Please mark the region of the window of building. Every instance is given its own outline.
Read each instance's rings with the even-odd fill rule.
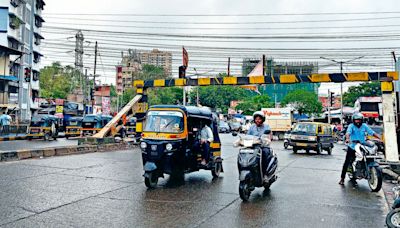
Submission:
[[[35,63],[39,63],[40,61],[40,59],[41,55],[39,53],[33,52],[34,56],[33,62]]]
[[[25,27],[24,34],[24,42],[27,44],[31,43],[29,42],[30,38],[30,34],[31,36],[30,31],[27,27]]]
[[[35,17],[35,25],[37,28],[41,28],[43,24],[42,23],[42,19],[40,17],[36,16]]]
[[[38,36],[36,34],[34,38],[35,42],[34,40],[35,45],[40,45],[41,43],[41,38]]]
[[[15,63],[10,66],[10,70],[9,72],[11,76],[15,76],[18,77],[19,75],[20,69],[20,65]]]
[[[25,52],[23,59],[24,57],[24,62],[27,64],[31,63],[30,62],[30,55],[29,57],[30,53],[29,49],[25,48],[24,50],[24,54]]]
[[[18,7],[20,4],[19,0],[10,0],[10,4],[15,7]]]
[[[31,20],[31,11],[27,8],[25,8],[24,19],[26,23],[30,24]]]

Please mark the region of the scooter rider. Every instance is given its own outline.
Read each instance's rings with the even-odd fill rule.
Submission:
[[[264,124],[265,120],[265,116],[263,112],[262,111],[258,111],[253,114],[253,116],[254,124],[251,125],[248,131],[247,135],[251,135],[261,137],[264,133],[267,130],[271,130],[269,125],[268,124]],[[263,171],[265,171],[268,165],[267,163],[267,159],[266,159],[270,154],[271,153],[269,148],[262,148],[262,167]],[[270,134],[270,139],[272,139],[272,131]]]
[[[248,131],[247,135],[251,135],[261,137],[264,133],[267,130],[271,130],[269,125],[268,124],[264,124],[265,120],[265,116],[263,112],[261,111],[256,111],[253,115],[254,124],[251,125]],[[270,137],[272,140],[272,133],[271,131]]]
[[[361,143],[365,143],[366,139],[366,135],[372,135],[380,140],[380,136],[372,130],[369,126],[364,123],[363,122],[363,115],[359,113],[355,113],[352,117],[352,121],[353,123],[349,125],[346,134],[346,143],[350,143],[348,145],[347,152],[344,164],[343,165],[340,182],[339,183],[340,185],[344,185],[345,176],[349,165],[354,161],[355,157],[355,149],[356,143],[355,145],[354,141],[360,141]],[[355,181],[354,184],[358,184]]]

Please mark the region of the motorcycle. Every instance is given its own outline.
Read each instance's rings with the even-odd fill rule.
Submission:
[[[271,141],[269,138],[270,131],[268,129],[262,137],[247,135],[240,139],[234,143],[234,147],[241,147],[239,151],[238,158],[239,180],[240,180],[239,187],[239,192],[240,198],[244,201],[248,201],[251,193],[257,187],[264,187],[267,191],[276,180],[277,176],[276,174],[278,162],[277,156],[269,146]],[[263,153],[263,149],[269,151]]]
[[[394,196],[395,201],[394,202],[392,206],[392,210],[390,211],[386,217],[386,224],[389,228],[393,228],[400,227],[400,186],[398,186],[393,188]]]
[[[284,148],[287,149],[288,149],[289,145],[290,145],[290,141],[289,141],[290,139],[291,131],[287,131],[286,133],[285,131],[284,138]]]
[[[364,144],[359,141],[352,141],[356,143],[355,150],[355,160],[349,167],[347,171],[350,179],[354,181],[357,179],[366,179],[372,192],[377,192],[381,189],[382,185],[382,171],[375,159],[380,158],[377,154],[378,148],[372,141],[366,141]]]

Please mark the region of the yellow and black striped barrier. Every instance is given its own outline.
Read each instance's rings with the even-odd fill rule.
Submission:
[[[240,85],[283,84],[306,83],[311,83],[334,82],[332,83],[351,82],[376,81],[381,81],[382,79],[389,78],[393,80],[398,80],[398,72],[361,72],[359,73],[334,73],[330,74],[326,73],[318,74],[285,74],[270,76],[261,76],[239,77],[208,77],[192,79],[183,79],[179,78],[171,79],[141,80],[136,80],[133,82],[133,86],[139,88],[163,87],[186,86],[199,86],[222,85]]]

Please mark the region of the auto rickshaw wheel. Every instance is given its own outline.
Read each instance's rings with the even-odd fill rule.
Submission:
[[[156,188],[158,181],[158,176],[154,173],[149,173],[147,178],[146,176],[145,178],[145,183],[146,187],[151,188]]]
[[[50,135],[47,133],[45,133],[44,138],[45,141],[49,141],[50,139]]]
[[[293,153],[296,154],[298,152],[298,148],[297,147],[293,147]]]
[[[214,168],[210,171],[212,172],[212,176],[215,178],[218,178],[222,170],[222,166],[221,162],[216,162]]]
[[[321,154],[322,150],[323,152],[322,145],[319,143],[317,146],[316,150],[317,154]]]
[[[327,149],[328,155],[330,155],[332,154],[332,147],[330,147]]]

